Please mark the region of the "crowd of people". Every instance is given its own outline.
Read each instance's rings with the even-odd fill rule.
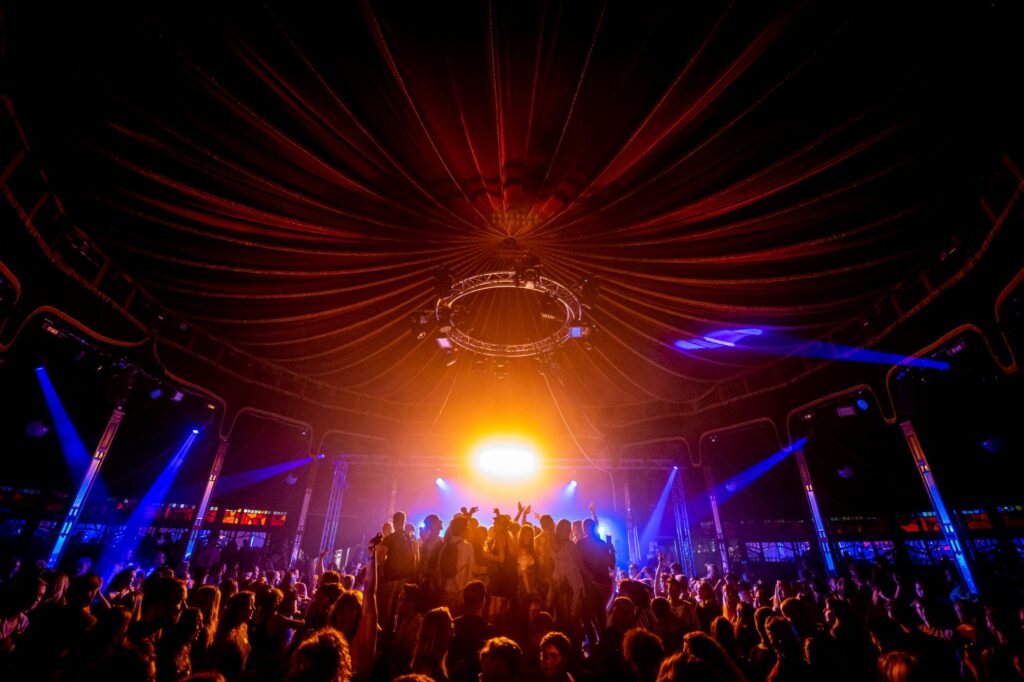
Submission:
[[[732,682],[965,680],[971,682],[1024,681],[1024,617],[1018,585],[1010,585],[985,603],[962,586],[952,568],[929,578],[878,562],[871,565],[848,563],[836,577],[802,569],[797,580],[772,580],[745,572],[723,573],[713,565],[701,576],[685,575],[681,565],[660,555],[644,566],[617,572],[613,546],[598,535],[596,509],[583,521],[556,520],[519,504],[515,517],[495,511],[487,525],[475,509],[464,509],[446,522],[432,514],[418,530],[398,511],[371,542],[364,564],[336,571],[321,556],[315,571],[260,564],[258,555],[241,547],[200,549],[193,564],[166,565],[162,549],[150,569],[125,564],[101,579],[89,561],[78,561],[72,575],[35,565],[18,565],[0,577],[0,679],[68,682],[102,680],[357,681],[512,682],[591,680]]]

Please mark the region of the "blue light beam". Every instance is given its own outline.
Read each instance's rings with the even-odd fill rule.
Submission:
[[[146,525],[146,516],[149,509],[162,503],[166,497],[190,449],[198,437],[199,429],[191,429],[187,437],[160,474],[141,499],[127,521],[121,541],[114,547],[105,552],[100,561],[101,577],[118,561],[118,555],[129,549],[135,550],[138,545],[138,531]]]
[[[278,464],[242,472],[218,478],[215,490],[217,495],[234,492],[256,484],[305,465],[314,461],[314,457],[308,456]],[[176,491],[174,497],[178,499],[198,496],[202,492],[205,482],[185,487],[180,493]]]
[[[794,452],[802,448],[807,442],[807,438],[801,438],[788,447],[784,448],[738,473],[723,483],[716,485],[714,491],[720,504],[726,501],[758,479],[783,461]]]
[[[77,486],[81,481],[89,467],[91,458],[72,421],[64,407],[44,367],[40,366],[35,370],[56,431],[63,455],[71,473],[72,485]],[[107,490],[98,476],[92,487],[92,491],[102,499],[107,498]]]
[[[900,365],[942,370],[949,370],[949,362],[925,358],[920,358],[815,340],[811,341],[776,334],[768,335],[760,328],[722,329],[713,331],[703,336],[677,340],[673,344],[679,351],[699,351],[720,350],[729,348],[774,355],[789,355],[819,359],[889,365]],[[764,337],[764,341],[758,341],[758,337]]]
[[[678,467],[673,467],[647,523],[640,537],[640,548],[642,552],[645,548],[649,547],[650,543],[657,535],[661,527],[667,506],[671,496],[672,487],[675,478],[678,474]]]

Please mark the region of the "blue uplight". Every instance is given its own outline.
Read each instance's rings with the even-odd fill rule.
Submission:
[[[669,474],[659,497],[644,529],[639,537],[640,547],[646,547],[660,534],[660,530],[667,507],[670,500],[674,480],[678,473],[678,469],[673,467]]]
[[[796,451],[804,447],[807,442],[807,438],[801,438],[788,447],[784,448],[733,476],[721,484],[716,492],[719,504],[723,503],[735,494],[742,490],[765,474]]]
[[[1005,442],[1003,438],[999,436],[991,436],[980,441],[981,447],[988,452],[993,453],[997,453],[1003,451],[1005,448]]]
[[[122,542],[108,547],[99,560],[99,574],[104,575],[115,563],[119,554],[128,549],[136,550],[139,542],[138,535],[140,530],[148,524],[147,514],[151,509],[163,503],[172,486],[185,459],[196,439],[199,429],[193,429],[140,500],[126,522]]]
[[[869,408],[869,403],[865,399],[861,398],[856,401],[856,407],[862,411],[867,411]]]
[[[219,495],[237,491],[268,480],[280,475],[288,473],[311,462],[313,458],[307,456],[277,464],[222,476],[216,481],[216,490]],[[193,496],[201,495],[205,483],[199,483],[187,487],[182,491],[182,495]],[[289,485],[294,481],[288,480]]]

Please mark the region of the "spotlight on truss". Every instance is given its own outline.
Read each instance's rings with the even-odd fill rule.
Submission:
[[[416,311],[410,317],[410,331],[417,340],[423,340],[429,332],[432,325],[433,315],[432,311]]]

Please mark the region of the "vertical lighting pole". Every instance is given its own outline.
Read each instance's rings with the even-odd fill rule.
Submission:
[[[94,451],[87,470],[61,527],[47,562],[48,568],[57,569],[67,543],[83,510],[89,494],[96,480],[119,426],[125,415],[123,408],[134,379],[134,373],[129,378],[129,385],[125,397],[118,401],[110,417],[102,435]]]
[[[334,469],[329,500],[327,506],[324,525],[320,547],[320,551],[333,551],[340,519],[344,492],[347,480],[348,463],[339,459],[334,461]]]
[[[970,566],[964,551],[960,535],[960,527],[949,513],[945,505],[919,439],[912,424],[909,419],[900,423],[900,427],[912,455],[937,518],[944,538],[951,550],[960,575],[967,589],[976,594],[977,589]]]
[[[298,555],[300,550],[312,494],[315,484],[318,471],[321,465],[317,465],[324,459],[322,454],[319,454],[315,462],[311,463],[310,470],[307,480],[307,484],[297,524],[297,527],[291,555],[290,565],[295,566],[298,560]]]
[[[834,575],[836,571],[835,563],[825,524],[819,507],[807,464],[804,449],[800,447],[794,451],[794,456],[810,510],[818,546],[825,564],[828,573]]]
[[[691,576],[695,575],[695,566],[693,554],[692,539],[688,517],[685,494],[682,477],[682,469],[680,469],[674,483],[673,496],[673,503],[676,528],[677,541],[680,551],[680,562],[684,570]]]
[[[229,445],[228,441],[222,439],[219,444],[213,462],[207,483],[195,516],[184,556],[186,560],[190,559],[203,524],[216,482],[219,476]]]
[[[627,544],[630,563],[638,563],[640,556],[639,540],[632,513],[630,490],[628,479],[623,482],[626,519]]]
[[[705,480],[710,506],[712,512],[716,536],[716,544],[719,549],[723,572],[729,572],[729,567],[728,550],[725,539],[723,527],[719,511],[717,497],[711,475],[710,468],[703,466]]]

